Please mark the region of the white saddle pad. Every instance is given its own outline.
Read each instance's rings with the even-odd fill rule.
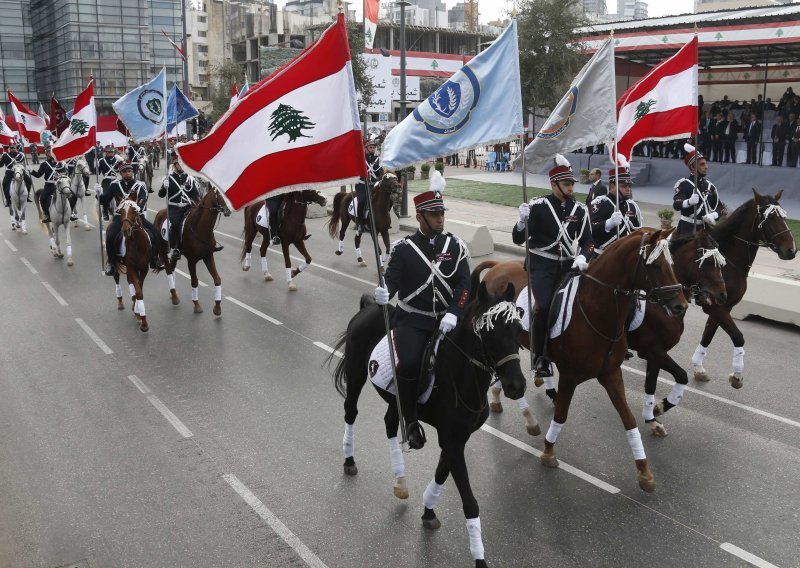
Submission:
[[[256,224],[261,227],[268,229],[269,227],[269,219],[268,214],[266,210],[266,206],[264,203],[259,210],[256,216]]]
[[[397,391],[393,380],[390,360],[387,336],[384,336],[381,340],[375,347],[370,356],[368,366],[368,374],[372,383],[377,387],[396,396]],[[428,378],[428,386],[418,399],[418,403],[423,404],[427,402],[431,394],[434,383],[434,377],[432,373]],[[397,355],[395,352],[395,363],[397,363]]]
[[[529,331],[528,299],[526,297],[529,289],[526,285],[516,299],[516,304],[517,308],[521,309],[522,326],[525,331]],[[531,291],[530,296],[530,305],[532,309],[535,309],[535,300]]]
[[[355,219],[358,208],[358,198],[354,195],[352,200],[348,207],[348,214]],[[365,209],[365,217],[369,217],[369,211]]]
[[[579,286],[579,276],[577,275],[570,279],[563,291],[565,295],[564,299],[561,304],[557,318],[550,330],[549,338],[555,338],[560,336],[567,328],[571,320],[574,302]]]
[[[167,216],[162,223],[160,228],[161,236],[164,241],[168,241],[169,227],[169,219]],[[181,227],[181,234],[182,236],[183,227],[185,224],[185,218]]]
[[[119,251],[118,253],[120,258],[124,257],[126,253],[126,239],[124,235],[123,235],[121,240],[120,243]]]
[[[644,319],[646,309],[647,301],[643,299],[639,299],[636,306],[635,310],[634,317],[628,327],[628,331],[634,331],[640,327]]]

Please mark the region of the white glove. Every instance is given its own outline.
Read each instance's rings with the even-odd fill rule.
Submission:
[[[610,232],[614,228],[621,224],[623,221],[623,216],[621,212],[617,210],[615,210],[610,217],[606,220],[605,224],[605,228],[606,232]]]
[[[588,263],[584,255],[578,255],[575,259],[572,265],[572,268],[576,268],[582,272],[584,272],[588,267]]]
[[[387,304],[390,298],[389,291],[385,288],[380,286],[375,288],[374,295],[377,304],[382,306]]]
[[[165,176],[163,179],[162,184],[162,188],[166,190],[168,189],[169,185],[169,179]]]
[[[454,314],[450,313],[446,313],[440,322],[439,330],[443,333],[447,333],[451,331],[456,327],[457,323],[457,318]]]
[[[94,188],[94,190],[96,194],[101,192],[102,190],[101,184],[99,183],[95,183]]]
[[[695,192],[687,199],[683,202],[684,207],[687,207],[692,206],[698,204],[700,200],[699,195]]]
[[[519,215],[520,223],[524,224],[527,220],[529,216],[530,212],[530,207],[528,203],[524,203],[519,206]]]
[[[717,212],[711,212],[709,213],[703,217],[704,222],[710,225],[715,225],[716,220],[720,217],[719,216]]]

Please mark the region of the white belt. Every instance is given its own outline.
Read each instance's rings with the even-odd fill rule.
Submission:
[[[421,310],[413,307],[401,300],[398,302],[398,306],[402,309],[407,312],[419,314],[431,317],[435,317],[443,315],[448,311],[445,309],[437,312]]]
[[[680,220],[683,221],[690,223],[694,223],[696,225],[703,225],[704,223],[703,219],[698,220],[691,217],[686,217],[688,216],[681,215]]]
[[[536,249],[531,249],[529,253],[546,258],[563,262],[567,262],[575,259],[569,258],[571,257],[557,255]]]

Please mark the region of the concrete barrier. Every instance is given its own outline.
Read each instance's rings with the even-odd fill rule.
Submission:
[[[494,251],[494,242],[487,226],[449,219],[445,222],[445,230],[458,236],[465,242],[472,257],[478,257],[492,254]],[[416,231],[418,227],[416,223],[412,224],[404,220],[401,229],[409,232]]]
[[[735,319],[743,319],[751,315],[800,326],[800,281],[774,276],[758,274],[750,272],[747,283],[747,290],[742,301],[732,309],[731,314]]]

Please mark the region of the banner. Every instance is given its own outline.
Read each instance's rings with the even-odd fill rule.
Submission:
[[[112,104],[113,108],[130,133],[131,137],[138,142],[155,139],[164,135],[167,120],[166,105],[166,72],[163,67],[161,72],[149,82],[129,92]]]

